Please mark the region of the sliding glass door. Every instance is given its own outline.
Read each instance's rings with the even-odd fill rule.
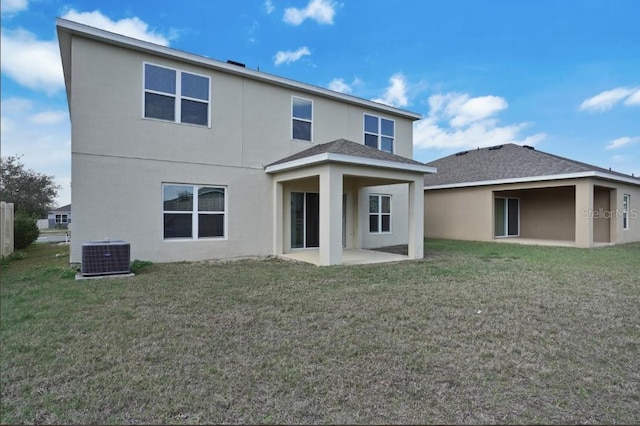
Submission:
[[[495,200],[494,217],[495,221],[494,226],[494,233],[495,237],[500,237],[519,236],[519,199],[515,198],[502,198],[496,197]]]
[[[308,248],[319,247],[319,193],[291,192],[291,249],[302,248]]]

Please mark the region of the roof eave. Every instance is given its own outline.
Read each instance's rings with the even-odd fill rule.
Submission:
[[[398,170],[406,172],[419,173],[425,174],[430,173],[436,173],[436,168],[424,165],[403,163],[385,160],[375,159],[332,153],[323,153],[282,163],[266,166],[265,173],[273,174],[291,170],[330,162],[381,168]]]
[[[448,184],[424,186],[424,190],[450,189],[459,188],[496,185],[505,184],[533,182],[544,181],[572,179],[591,177],[595,177],[607,180],[626,183],[640,186],[640,180],[630,177],[626,177],[595,171],[590,171],[586,172],[581,172],[541,176],[537,176],[491,180],[472,182],[467,182]]]
[[[140,51],[148,52],[171,59],[177,59],[197,65],[236,75],[325,97],[330,98],[407,118],[413,120],[418,120],[422,118],[421,114],[393,107],[350,95],[332,91],[327,89],[261,72],[167,47],[125,36],[57,17],[56,23],[61,52],[63,56],[63,65],[68,95],[70,88],[70,65],[65,65],[63,49],[70,58],[70,35],[76,35],[118,46]]]

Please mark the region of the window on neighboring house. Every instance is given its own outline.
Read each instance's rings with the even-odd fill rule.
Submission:
[[[623,197],[623,209],[622,213],[623,229],[628,231],[629,227],[629,215],[630,195],[628,194],[624,194]]]
[[[226,226],[226,187],[174,184],[163,184],[163,193],[164,239],[187,239],[224,238]]]
[[[364,144],[377,149],[391,153],[394,151],[395,125],[395,121],[367,114],[364,114]]]
[[[55,221],[55,223],[68,223],[68,215],[64,214],[56,214]]]
[[[312,142],[312,129],[313,105],[312,101],[294,96],[292,99],[292,139]]]
[[[391,199],[391,195],[369,195],[369,233],[387,233],[391,232],[391,213],[390,209]]]
[[[209,105],[210,81],[208,77],[170,68],[144,63],[144,117],[181,123],[209,126]]]

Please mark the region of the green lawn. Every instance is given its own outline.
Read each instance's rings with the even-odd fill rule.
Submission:
[[[279,260],[154,264],[133,278],[75,281],[68,267],[68,249],[55,245],[31,245],[23,258],[2,265],[0,348],[1,388],[0,422],[6,423],[640,423],[640,244],[586,250],[485,243],[426,241],[424,260],[389,264],[323,268]]]

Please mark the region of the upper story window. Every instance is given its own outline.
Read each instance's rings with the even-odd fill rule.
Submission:
[[[624,194],[623,197],[623,209],[622,213],[623,229],[628,231],[629,227],[629,215],[630,195],[628,194]]]
[[[313,101],[293,96],[292,99],[292,139],[312,142],[312,128],[313,106]]]
[[[364,117],[364,144],[377,149],[391,153],[394,151],[395,125],[394,121],[376,116],[365,114]]]
[[[209,126],[210,84],[210,78],[208,77],[170,68],[144,63],[144,117],[196,125]]]

